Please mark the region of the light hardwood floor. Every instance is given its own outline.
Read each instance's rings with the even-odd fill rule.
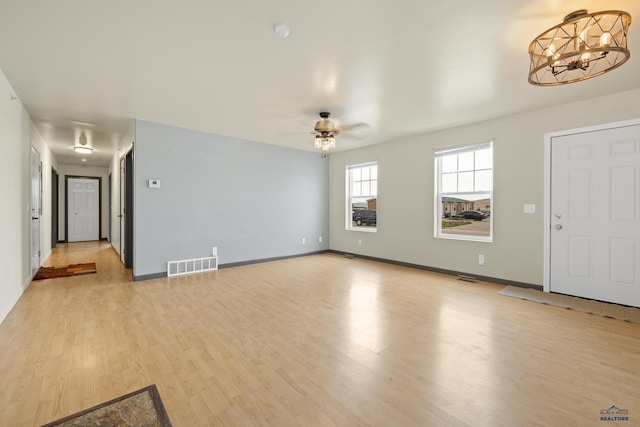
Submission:
[[[0,327],[0,426],[37,426],[155,383],[174,426],[328,425],[423,426],[567,426],[640,425],[640,325],[496,295],[502,285],[461,282],[452,277],[333,254],[325,254],[252,265],[175,278],[133,282],[109,244],[92,242],[63,245],[55,249],[47,265],[96,261],[98,274],[33,282]],[[600,422],[600,412],[614,405],[629,412],[630,422]]]

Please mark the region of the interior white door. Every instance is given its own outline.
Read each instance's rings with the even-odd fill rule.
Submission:
[[[33,147],[31,147],[31,220],[31,269],[32,275],[36,273],[40,266],[40,225],[41,203],[41,188],[42,182],[40,156],[37,150]]]
[[[92,178],[69,178],[68,183],[68,219],[69,231],[68,236],[69,242],[90,241],[99,240],[99,180]]]
[[[640,288],[639,283],[640,253],[640,125],[634,125],[556,137],[551,139],[551,172],[550,291],[640,307]]]

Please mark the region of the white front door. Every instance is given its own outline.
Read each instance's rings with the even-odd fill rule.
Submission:
[[[92,178],[69,178],[68,183],[68,216],[69,232],[68,234],[69,242],[88,241],[99,240],[99,180]]]
[[[640,124],[555,137],[551,139],[550,273],[550,291],[640,307]]]
[[[32,275],[36,273],[40,266],[40,225],[41,203],[41,189],[42,181],[40,157],[38,152],[33,146],[31,149],[31,269]]]

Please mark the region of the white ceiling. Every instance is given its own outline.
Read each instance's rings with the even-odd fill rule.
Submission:
[[[619,69],[587,81],[559,87],[535,87],[527,83],[529,60],[527,49],[532,39],[576,9],[595,11],[616,9],[628,11],[633,18],[640,18],[640,3],[636,0],[601,1],[589,0],[486,0],[478,3],[465,0],[399,0],[394,2],[363,0],[310,2],[298,0],[234,0],[108,0],[0,0],[0,66],[60,163],[78,164],[81,156],[70,150],[80,132],[85,132],[96,149],[87,164],[106,166],[132,119],[136,118],[267,143],[312,150],[312,130],[319,111],[330,111],[336,124],[349,130],[337,139],[338,149],[349,149],[411,135],[640,87],[640,23],[631,24],[629,36],[630,60]],[[272,28],[281,22],[291,27],[289,38],[277,39]]]

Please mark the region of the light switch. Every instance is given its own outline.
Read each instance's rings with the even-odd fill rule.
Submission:
[[[148,182],[149,189],[150,188],[160,188],[160,181],[156,179],[150,179]]]
[[[535,214],[535,204],[524,204],[524,213],[527,214]]]

